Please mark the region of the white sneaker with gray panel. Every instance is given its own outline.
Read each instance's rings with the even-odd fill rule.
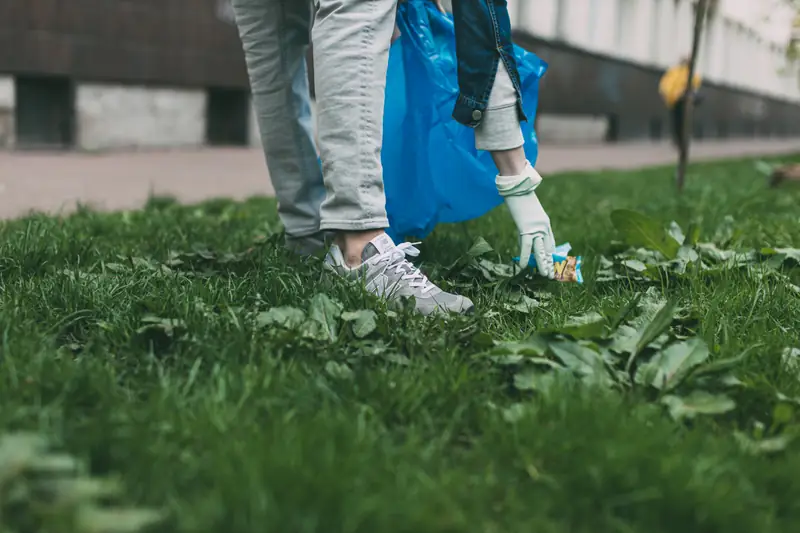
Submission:
[[[391,302],[397,302],[410,297],[414,298],[416,311],[424,315],[444,312],[448,313],[471,314],[474,310],[473,302],[469,298],[444,291],[431,282],[420,270],[407,260],[406,256],[417,257],[420,251],[411,243],[395,244],[387,234],[382,234],[368,243],[362,254],[362,264],[357,267],[348,267],[340,248],[334,244],[330,249],[325,260],[326,267],[345,278],[355,281],[363,282],[368,291]]]

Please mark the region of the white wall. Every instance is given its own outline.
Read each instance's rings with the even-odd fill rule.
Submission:
[[[76,91],[77,148],[91,150],[115,148],[180,147],[203,145],[205,139],[205,121],[206,93],[202,90],[185,90],[98,84],[79,84]]]
[[[0,76],[0,149],[13,146],[14,142],[14,134],[15,130],[14,123],[15,91],[13,78],[9,77]]]
[[[579,48],[665,69],[690,53],[694,17],[691,0],[514,0],[508,3],[515,27],[547,40],[563,40]],[[792,10],[780,0],[720,0],[718,12],[708,28],[701,46],[699,59],[700,73],[708,80],[738,87],[762,94],[800,101],[800,61],[788,63],[783,51],[791,33]]]

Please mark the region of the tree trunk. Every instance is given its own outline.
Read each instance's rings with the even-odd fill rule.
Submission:
[[[700,44],[709,4],[709,0],[699,0],[696,7],[691,55],[686,90],[684,110],[683,133],[679,150],[679,160],[676,175],[676,181],[678,192],[683,192],[688,161],[691,138],[693,131],[693,112],[694,108],[693,83]]]

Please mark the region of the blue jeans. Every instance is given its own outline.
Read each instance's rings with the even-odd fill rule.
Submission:
[[[457,121],[467,126],[475,128],[481,124],[489,104],[489,100],[501,60],[504,64],[517,95],[516,112],[519,120],[526,120],[520,100],[520,79],[516,64],[511,36],[511,24],[506,0],[454,0],[453,5],[458,63],[458,79],[460,92],[452,115]]]

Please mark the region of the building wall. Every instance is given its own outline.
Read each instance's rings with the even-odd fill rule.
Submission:
[[[75,97],[77,147],[86,150],[98,150],[103,149],[201,146],[205,140],[206,92],[199,89],[174,89],[112,84],[81,84],[76,87]]]
[[[0,5],[0,73],[68,76],[80,81],[199,87],[247,87],[242,51],[236,28],[221,18],[219,0],[1,0]]]
[[[517,37],[518,42],[559,68],[550,68],[542,81],[539,105],[539,116],[558,115],[580,116],[589,121],[602,116],[608,118],[607,139],[612,140],[661,139],[668,138],[669,115],[656,91],[663,69],[620,60],[520,33]],[[800,105],[794,102],[763,95],[709,81],[703,87],[704,101],[696,109],[694,117],[694,130],[697,137],[800,136]]]
[[[690,53],[694,13],[692,0],[538,0],[534,2],[515,0],[510,4],[514,26],[518,33],[652,68],[665,69]],[[719,9],[710,22],[700,49],[699,70],[707,80],[716,84],[780,99],[800,103],[800,61],[787,61],[784,48],[791,34],[792,9],[779,0],[720,0]],[[554,64],[555,69],[563,66]]]
[[[14,76],[49,76],[68,80],[74,88],[75,147],[91,150],[202,145],[207,139],[209,89],[246,89],[248,85],[240,43],[225,0],[0,0],[0,147],[14,145],[14,101]],[[641,138],[662,135],[667,118],[656,91],[659,74],[690,49],[693,4],[688,0],[508,0],[519,43],[534,50],[552,65],[542,84],[539,127],[542,139],[558,141]],[[698,129],[704,136],[796,133],[800,124],[800,63],[787,64],[780,46],[786,14],[766,0],[721,0],[720,14],[711,21],[700,54],[700,70],[705,78],[709,104],[698,112]],[[250,112],[247,136],[250,145],[259,145],[257,123]],[[233,116],[225,111],[214,116]]]

